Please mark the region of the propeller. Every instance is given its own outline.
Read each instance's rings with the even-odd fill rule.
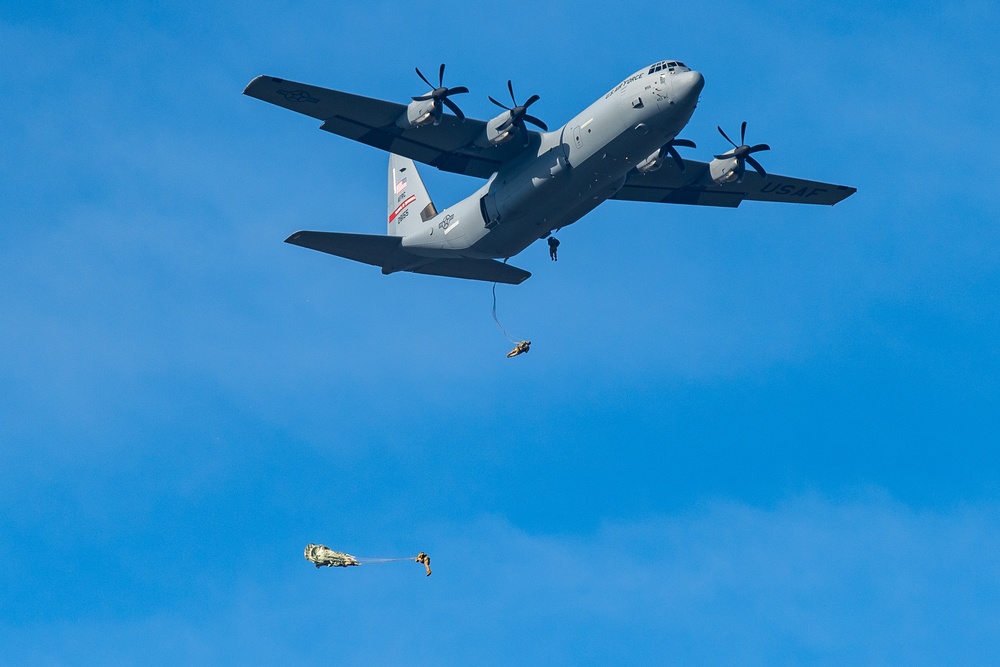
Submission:
[[[495,105],[510,112],[510,117],[497,129],[502,132],[514,126],[525,128],[524,123],[528,122],[538,127],[544,131],[548,131],[547,125],[539,119],[531,115],[527,114],[527,108],[540,99],[539,95],[533,95],[522,105],[517,104],[510,79],[507,85],[514,107],[508,107],[490,96],[487,98]]]
[[[417,74],[433,91],[426,95],[410,98],[414,101],[421,101],[434,100],[435,104],[435,116],[440,116],[441,106],[442,104],[446,106],[461,120],[465,120],[465,115],[457,105],[448,98],[452,95],[459,94],[468,93],[469,89],[464,86],[449,88],[443,86],[443,76],[445,69],[445,64],[441,64],[439,71],[439,83],[436,87],[420,72],[419,68],[414,68]]]
[[[715,158],[720,159],[724,159],[732,157],[738,160],[739,177],[741,178],[745,170],[745,164],[750,164],[762,177],[767,178],[767,173],[757,160],[750,156],[753,153],[770,150],[770,147],[766,144],[759,144],[751,147],[745,143],[745,135],[747,124],[745,120],[741,127],[741,144],[738,145],[730,139],[728,135],[722,130],[721,126],[717,126],[718,131],[729,143],[733,145],[735,150],[728,154],[716,155]]]
[[[696,148],[696,144],[690,140],[675,138],[669,142],[663,147],[673,159],[681,171],[685,171],[686,167],[683,160],[675,147],[679,146],[692,148]]]

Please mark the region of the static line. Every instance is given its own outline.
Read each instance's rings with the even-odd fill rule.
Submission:
[[[519,341],[513,338],[508,334],[503,326],[499,321],[497,315],[496,282],[494,282],[492,290],[493,292],[493,296],[492,315],[494,320],[508,341],[512,343],[517,344]]]

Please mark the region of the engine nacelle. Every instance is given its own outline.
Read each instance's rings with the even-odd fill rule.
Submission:
[[[733,157],[721,158],[723,159],[716,158],[712,160],[709,166],[709,172],[713,182],[719,185],[740,181],[742,177],[739,160]]]
[[[669,154],[663,147],[655,151],[636,165],[636,169],[641,173],[651,173],[661,168],[665,159]]]
[[[406,129],[415,128],[432,124],[437,125],[441,119],[441,110],[438,104],[433,99],[421,101],[413,101],[408,104],[406,113],[399,118],[396,123],[399,128]]]
[[[476,142],[483,147],[496,146],[507,142],[514,138],[518,133],[518,127],[510,123],[510,112],[504,112],[488,122],[485,129],[485,135]]]

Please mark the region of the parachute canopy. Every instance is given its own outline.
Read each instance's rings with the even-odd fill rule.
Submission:
[[[315,564],[317,568],[324,566],[333,567],[343,567],[358,566],[361,564],[359,560],[350,554],[334,551],[323,545],[319,545],[310,543],[305,548],[304,555],[306,559]]]

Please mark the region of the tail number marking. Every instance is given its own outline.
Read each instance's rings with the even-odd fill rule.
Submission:
[[[416,195],[412,195],[404,200],[390,215],[388,221],[392,222],[402,213],[404,209],[416,199]]]

